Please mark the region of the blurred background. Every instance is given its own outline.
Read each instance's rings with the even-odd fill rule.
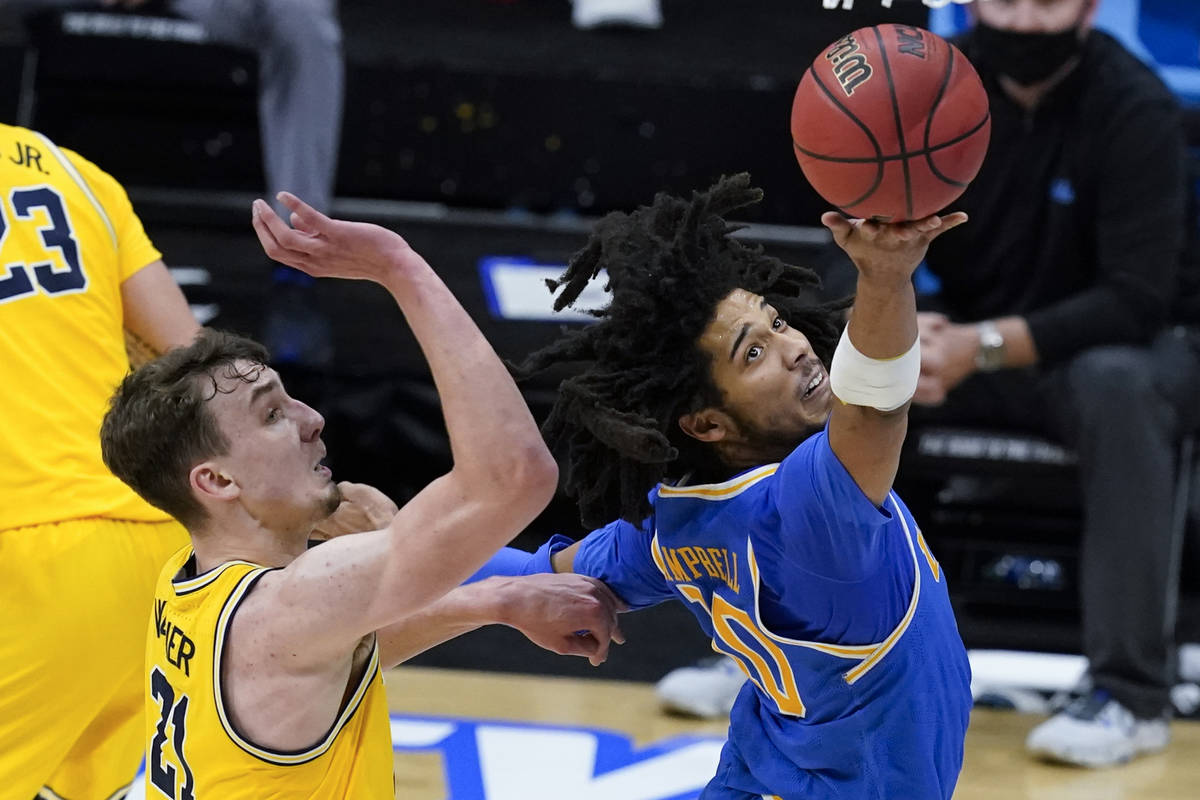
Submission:
[[[949,35],[965,22],[960,5],[932,11],[920,2],[857,0],[851,10],[825,10],[817,0],[661,0],[662,26],[580,27],[567,0],[340,0],[347,89],[332,214],[378,222],[401,232],[441,273],[503,356],[517,359],[579,320],[552,319],[542,278],[557,274],[600,214],[650,201],[656,191],[690,192],[727,173],[748,171],[767,195],[744,234],[783,259],[819,268],[830,296],[845,294],[853,277],[816,220],[826,206],[807,186],[791,152],[787,119],[796,82],[823,46],[851,29],[883,21],[912,23]],[[418,350],[389,297],[377,287],[343,281],[307,286],[272,267],[260,251],[249,224],[249,204],[264,184],[256,103],[258,67],[254,54],[206,42],[194,26],[151,2],[134,12],[65,10],[39,15],[26,33],[14,25],[0,30],[0,109],[4,120],[32,127],[93,159],[126,186],[148,230],[204,323],[269,339],[292,393],[322,411],[335,477],[374,484],[400,502],[448,467],[449,454],[435,394]],[[1079,513],[1072,454],[1053,443],[1003,432],[938,430],[911,434],[900,485],[946,569],[967,647],[1079,652],[1076,556]],[[418,664],[651,680],[712,651],[683,607],[670,603],[626,619],[628,641],[601,669],[541,652],[507,629],[483,629],[421,656]],[[1200,150],[1200,5],[1192,0],[1104,0],[1097,23],[1151,63],[1185,105],[1193,154]],[[1200,642],[1200,556],[1194,520],[1189,519],[1180,616],[1180,640]],[[581,535],[573,504],[561,495],[515,544],[532,550],[553,532]],[[523,387],[536,415],[544,416],[556,386],[553,374]],[[1191,518],[1200,504],[1200,492],[1189,487]]]

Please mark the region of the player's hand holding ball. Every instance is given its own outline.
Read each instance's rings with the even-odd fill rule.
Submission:
[[[885,223],[860,219],[848,219],[835,212],[825,212],[820,220],[832,232],[835,243],[849,255],[860,274],[867,278],[882,281],[894,280],[898,283],[907,282],[924,257],[930,241],[968,220],[966,213],[955,212],[942,216],[934,214],[918,220],[899,223]]]
[[[972,66],[957,49],[933,33],[913,26],[888,24],[856,30],[837,40],[816,57],[797,87],[791,114],[791,132],[796,156],[809,183],[823,198],[849,216],[884,222],[920,221],[942,210],[959,197],[982,165],[990,136],[990,116],[986,91]]]

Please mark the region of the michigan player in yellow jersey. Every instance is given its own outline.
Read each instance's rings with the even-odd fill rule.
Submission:
[[[557,469],[513,380],[476,326],[428,264],[397,235],[378,226],[331,220],[287,194],[280,197],[292,210],[293,231],[260,200],[254,204],[254,225],[269,256],[315,276],[372,279],[392,292],[426,355],[441,398],[455,466],[394,513],[385,513],[379,530],[338,537],[308,550],[308,535],[342,502],[342,492],[324,465],[323,420],[316,411],[288,395],[257,342],[211,330],[135,371],[119,386],[101,429],[104,462],[144,498],[184,523],[192,544],[171,558],[159,579],[145,655],[147,792],[174,800],[393,798],[391,737],[380,671],[438,642],[487,622],[506,622],[547,648],[603,661],[611,638],[619,641],[616,598],[596,579],[547,574],[458,586],[539,513],[556,489]]]
[[[141,760],[142,642],[156,575],[165,559],[187,539],[181,527],[134,494],[103,466],[97,434],[109,395],[129,369],[125,346],[126,330],[157,351],[190,341],[198,329],[184,298],[142,228],[121,185],[92,163],[33,131],[0,124],[0,340],[0,565],[0,759],[0,799],[27,800],[35,796],[88,800],[121,796]]]

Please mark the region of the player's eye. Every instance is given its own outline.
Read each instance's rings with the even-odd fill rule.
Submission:
[[[787,323],[780,317],[775,317],[772,323],[772,330],[779,331],[784,329],[787,327]]]
[[[746,361],[749,362],[754,361],[762,355],[763,348],[758,345],[751,345],[746,352]]]
[[[266,416],[266,421],[269,423],[274,422],[281,418],[281,414],[280,409],[276,408],[271,408],[268,412]]]

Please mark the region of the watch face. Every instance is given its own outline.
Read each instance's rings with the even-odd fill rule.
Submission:
[[[1002,367],[1005,359],[1005,348],[1003,335],[992,324],[982,324],[979,331],[980,341],[979,351],[976,356],[976,366],[983,371],[992,371]]]

